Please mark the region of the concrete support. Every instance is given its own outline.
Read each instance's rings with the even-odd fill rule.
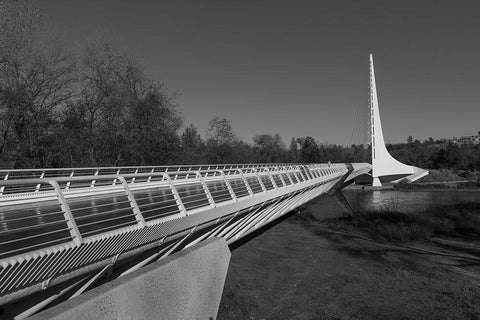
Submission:
[[[382,185],[382,184],[378,177],[373,177],[372,186],[375,187],[381,187]]]
[[[231,255],[224,238],[212,238],[142,268],[123,277],[116,279],[72,299],[53,307],[30,318],[38,320],[43,319],[65,320],[78,319],[86,320],[111,319],[216,319]]]

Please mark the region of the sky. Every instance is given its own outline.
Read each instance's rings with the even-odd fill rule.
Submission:
[[[385,139],[389,143],[404,142],[410,134],[416,139],[441,138],[476,134],[480,129],[480,20],[478,16],[480,5],[479,1],[392,1],[384,0],[280,1],[231,1],[167,0],[138,1],[88,0],[78,1],[42,0],[31,3],[41,10],[45,26],[61,33],[68,45],[77,46],[98,33],[106,30],[120,40],[123,47],[138,58],[146,67],[150,76],[165,83],[169,90],[180,94],[176,101],[187,125],[192,123],[203,133],[207,129],[209,120],[216,116],[229,119],[236,133],[249,143],[255,134],[280,133],[287,145],[292,137],[312,136],[319,141],[344,145],[351,142],[358,111],[360,120],[368,111],[369,54],[373,52],[380,109]],[[361,134],[355,134],[352,142],[361,142]]]

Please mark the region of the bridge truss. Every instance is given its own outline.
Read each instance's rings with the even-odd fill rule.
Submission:
[[[72,298],[101,282],[107,276],[120,277],[182,249],[212,237],[223,237],[231,244],[314,198],[334,188],[340,188],[357,176],[371,170],[370,164],[262,164],[240,165],[127,167],[24,170],[0,170],[0,224],[0,305],[5,307],[3,312],[19,319],[29,316],[58,301]]]

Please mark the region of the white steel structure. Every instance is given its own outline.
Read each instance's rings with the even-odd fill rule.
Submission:
[[[122,276],[150,263],[209,238],[222,237],[231,244],[279,218],[313,198],[326,193],[332,194],[345,203],[345,199],[339,190],[359,176],[372,172],[373,185],[380,185],[382,179],[417,178],[416,169],[398,162],[386,151],[380,119],[372,58],[370,54],[370,92],[372,167],[369,163],[335,164],[257,164],[181,166],[80,168],[24,170],[0,170],[0,318],[7,314],[19,319],[27,317],[62,299],[70,299],[89,289],[108,275],[108,279]]]
[[[371,167],[368,163],[354,164],[271,164],[150,167],[47,169],[37,170],[0,170],[0,303],[0,307],[28,298],[14,308],[22,312],[13,315],[18,319],[34,314],[56,300],[74,297],[93,286],[106,274],[111,274],[110,278],[124,275],[172,253],[211,237],[223,237],[231,244],[275,220],[313,198],[344,185],[359,175],[370,171]]]
[[[373,179],[372,186],[382,186],[382,182],[392,182],[406,178],[410,183],[428,174],[428,171],[401,163],[392,157],[386,148],[383,133],[380,116],[374,70],[373,59],[373,55],[370,53],[370,129],[371,139],[372,161],[372,177]]]

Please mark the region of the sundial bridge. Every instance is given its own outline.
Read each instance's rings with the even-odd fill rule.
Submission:
[[[4,306],[5,314],[20,319],[33,315],[58,301],[73,299],[93,286],[108,273],[109,279],[120,278],[156,261],[211,238],[223,237],[228,244],[232,244],[314,198],[326,193],[333,194],[342,201],[341,189],[362,175],[370,177],[375,187],[384,182],[405,178],[412,182],[429,172],[400,163],[389,154],[385,146],[380,118],[372,55],[370,55],[370,125],[372,152],[372,163],[283,164],[236,164],[180,166],[117,167],[45,169],[0,170],[0,306]]]

